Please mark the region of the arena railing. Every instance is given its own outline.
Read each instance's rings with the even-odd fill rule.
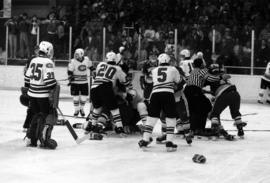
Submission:
[[[255,53],[255,32],[256,31],[252,30],[250,40],[251,46],[250,44],[251,53],[250,51],[249,63],[244,65],[239,64],[233,65],[229,65],[225,63],[226,69],[228,73],[235,74],[248,74],[246,75],[262,74],[264,71],[266,65],[260,64],[258,66],[254,64],[257,59],[256,57],[257,53]],[[66,36],[64,47],[58,48],[57,44],[59,44],[56,39],[56,47],[55,48],[57,54],[58,49],[63,49],[63,54],[62,52],[58,52],[59,55],[56,55],[55,61],[57,65],[66,65],[73,56],[73,53],[75,49],[74,44],[75,46],[78,36],[79,35],[75,35],[73,28],[69,26],[69,30]],[[110,50],[109,46],[108,31],[104,26],[102,29],[97,31],[94,38],[96,42],[95,46],[97,50],[93,50],[91,48],[87,48],[89,52],[87,52],[93,59],[91,60],[99,61],[104,60],[106,52]],[[4,26],[6,31],[5,32],[5,48],[4,52],[9,54],[2,54],[2,64],[7,65],[20,65],[25,63],[28,58],[12,58],[10,48],[12,48],[11,44],[10,39],[8,39],[10,35],[9,31],[8,26]],[[135,44],[137,55],[138,56],[134,57],[137,66],[133,69],[138,69],[137,65],[140,65],[145,58],[142,58],[141,52],[142,48],[143,32],[139,28],[138,37]],[[178,45],[179,36],[178,29],[174,29],[174,33],[173,54],[177,61],[179,57],[179,52]],[[210,49],[213,55],[219,55],[218,48],[217,50],[218,43],[216,43],[216,31],[214,28],[212,31],[212,39],[210,40],[212,45]],[[41,40],[47,40],[44,31],[45,27],[39,26],[38,29],[36,38],[33,44],[38,45]],[[127,37],[132,36],[129,34],[135,34],[135,30],[134,27],[123,27],[121,31],[127,30]],[[20,51],[21,55],[21,47],[15,51]],[[98,56],[94,57],[96,51]],[[18,34],[17,36],[18,40],[19,38]],[[19,44],[16,46],[19,47]],[[16,53],[19,55],[19,52]]]

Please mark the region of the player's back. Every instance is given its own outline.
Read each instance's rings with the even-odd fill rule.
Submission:
[[[120,83],[122,83],[126,82],[126,74],[122,71],[121,67],[115,64],[105,63],[107,62],[102,62],[100,63],[99,63],[96,69],[96,76],[93,83],[92,88],[94,88],[104,83],[112,82],[113,86],[117,85],[116,84],[116,82],[118,79]]]
[[[26,80],[29,80],[29,84],[30,84],[29,88],[28,95],[34,97],[40,97],[40,98],[44,97],[48,97],[49,93],[49,90],[56,85],[56,81],[54,77],[54,73],[53,68],[54,68],[54,64],[51,59],[44,57],[35,57],[37,58],[33,58],[25,75]]]
[[[175,84],[180,82],[181,79],[178,70],[173,66],[169,66],[165,65],[167,66],[159,66],[155,68],[152,70],[153,84],[153,89],[152,93],[159,92],[169,92],[174,93],[174,88]]]
[[[179,66],[181,67],[184,72],[186,77],[188,77],[193,69],[193,60],[189,59],[191,60],[183,60],[181,61]]]

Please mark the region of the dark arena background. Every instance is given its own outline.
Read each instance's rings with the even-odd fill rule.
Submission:
[[[64,183],[87,182],[110,183],[161,183],[165,182],[178,183],[270,183],[270,177],[270,116],[269,112],[270,96],[270,62],[270,1],[264,0],[0,0],[0,151],[0,183],[42,183],[55,182]],[[83,126],[87,125],[86,117],[92,110],[90,91],[85,106],[85,116],[74,117],[74,104],[70,89],[70,80],[67,70],[77,48],[82,48],[86,57],[93,62],[94,69],[101,62],[106,61],[106,54],[111,51],[118,55],[129,68],[128,76],[132,84],[132,91],[136,91],[134,95],[143,97],[144,90],[141,80],[145,74],[145,64],[152,61],[156,63],[159,55],[165,52],[170,58],[170,64],[179,67],[183,58],[182,50],[188,50],[190,60],[195,60],[201,51],[207,69],[212,63],[224,66],[224,73],[230,75],[229,83],[234,84],[241,97],[240,111],[242,115],[242,121],[246,123],[244,138],[240,138],[228,107],[221,113],[219,121],[229,134],[234,135],[234,141],[229,141],[222,137],[217,139],[194,135],[192,144],[187,144],[185,136],[177,134],[174,141],[178,146],[177,152],[166,152],[165,144],[157,144],[155,139],[162,134],[162,124],[159,120],[153,131],[153,140],[146,152],[139,148],[138,142],[143,136],[141,132],[127,133],[127,137],[120,137],[111,129],[99,140],[85,135],[84,130],[71,127],[77,124]],[[23,126],[29,108],[20,103],[21,87],[25,85],[24,74],[25,66],[42,40],[52,43],[54,54],[52,59],[55,63],[54,74],[60,88],[57,124],[53,127],[52,136],[58,143],[56,150],[29,147],[25,145],[25,130]],[[132,129],[140,119],[135,117],[134,108],[124,108],[131,104],[125,100],[119,103],[122,118],[126,132]],[[96,74],[87,69],[88,87],[92,86]],[[206,158],[206,162],[202,163],[192,157],[197,154]],[[212,102],[216,99],[209,95],[210,87],[205,87],[206,95]],[[211,120],[207,118],[206,129],[211,128]],[[111,121],[110,113],[107,122]],[[262,84],[262,79],[267,82]]]

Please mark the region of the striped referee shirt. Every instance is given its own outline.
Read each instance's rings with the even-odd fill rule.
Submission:
[[[196,86],[203,89],[205,81],[214,82],[215,82],[220,80],[220,76],[210,75],[207,68],[201,69],[197,68],[193,68],[195,69],[190,73],[190,75],[187,80],[186,84],[188,85],[186,86]]]

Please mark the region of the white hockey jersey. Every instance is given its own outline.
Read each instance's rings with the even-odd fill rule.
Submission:
[[[263,79],[264,79],[270,82],[270,63],[269,61],[266,67],[265,74],[264,72]]]
[[[26,85],[29,85],[28,95],[31,97],[40,98],[44,98],[49,97],[49,91],[55,87],[57,83],[56,82],[54,74],[54,64],[52,60],[48,58],[42,57],[36,57],[31,60],[29,67],[26,72],[25,75],[25,81]]]
[[[119,82],[125,85],[129,82],[126,79],[126,75],[123,71],[120,66],[116,65],[109,64],[105,62],[100,62],[102,63],[99,63],[96,69],[96,76],[92,85],[91,88],[95,88],[104,83],[108,82],[112,82],[114,88],[116,85],[117,80],[119,80]]]
[[[71,83],[76,84],[83,84],[88,83],[87,75],[88,69],[89,69],[93,66],[92,61],[90,61],[88,57],[85,56],[83,61],[79,61],[73,58],[69,64],[68,65],[68,71],[71,71],[73,74],[73,81],[72,79]]]
[[[180,82],[181,81],[181,77],[178,70],[173,66],[158,66],[152,70],[153,86],[153,88],[152,93],[161,92],[169,92],[174,93],[174,88],[175,84]]]
[[[189,59],[191,60],[184,60],[180,61],[180,65],[179,65],[182,69],[184,72],[186,77],[187,77],[191,74],[190,73],[193,69],[193,60]]]

